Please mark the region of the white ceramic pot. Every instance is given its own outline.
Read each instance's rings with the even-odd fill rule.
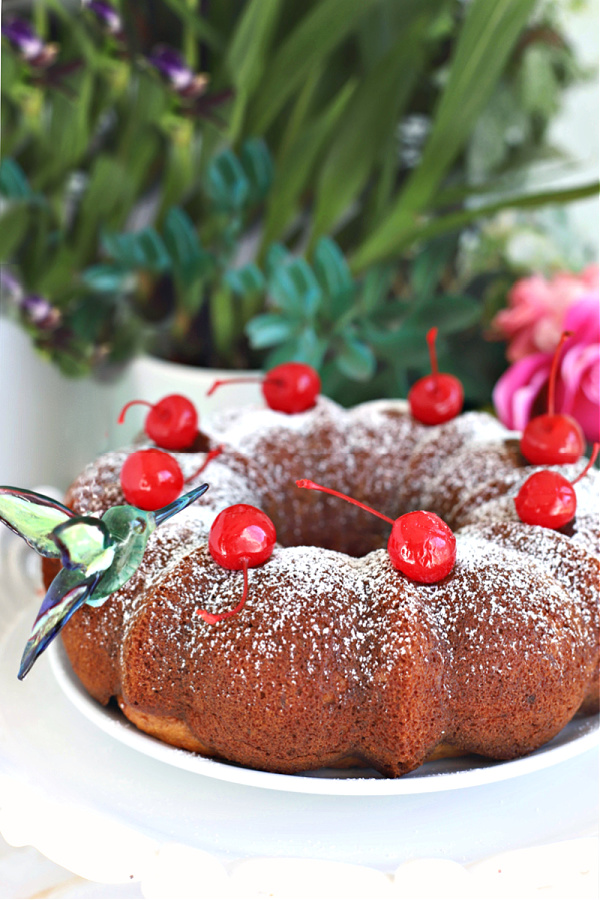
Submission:
[[[208,398],[206,393],[216,378],[261,377],[259,372],[203,369],[175,364],[144,356],[134,360],[116,383],[102,384],[90,379],[68,379],[35,352],[27,335],[13,323],[0,316],[0,484],[29,488],[51,485],[63,491],[87,463],[103,452],[127,444],[142,429],[145,416],[144,407],[131,408],[122,426],[117,425],[118,415],[125,403],[135,398],[155,402],[170,393],[180,393],[190,398],[198,410],[201,419],[217,409],[264,404],[259,382],[224,387]]]
[[[0,484],[29,488],[46,485],[64,489],[87,462],[115,443],[116,438],[116,412],[119,406],[122,381],[103,385],[91,379],[68,379],[53,365],[41,358],[35,351],[28,336],[15,324],[0,316]]]

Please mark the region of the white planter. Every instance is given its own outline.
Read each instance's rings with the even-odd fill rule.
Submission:
[[[118,407],[122,381],[110,384],[101,384],[89,379],[70,379],[63,377],[56,367],[42,359],[34,350],[28,336],[16,325],[0,316],[0,484],[29,488],[46,485],[64,489],[79,470],[96,455],[114,444],[116,437],[115,411]]]
[[[148,357],[136,359],[115,384],[101,384],[91,379],[68,379],[61,375],[57,368],[39,357],[26,334],[14,324],[0,316],[0,484],[29,488],[45,485],[64,490],[83,467],[101,453],[128,443],[142,428],[145,417],[144,407],[130,409],[124,425],[117,425],[118,415],[124,404],[133,398],[155,402],[168,394],[179,393],[188,397],[197,407],[201,419],[217,409],[264,404],[259,382],[224,387],[208,398],[206,393],[216,378],[261,377],[259,372],[202,369],[170,363]]]

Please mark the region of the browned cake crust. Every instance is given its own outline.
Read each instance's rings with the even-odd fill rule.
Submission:
[[[183,749],[270,771],[297,772],[326,765],[367,764],[392,777],[403,775],[433,756],[473,752],[504,760],[532,751],[555,736],[578,710],[598,709],[598,575],[597,474],[578,490],[578,520],[567,535],[519,523],[507,498],[533,469],[524,467],[512,440],[491,417],[472,413],[434,429],[416,425],[398,403],[367,404],[348,413],[321,399],[316,410],[294,418],[273,412],[228,415],[214,425],[210,437],[228,448],[206,473],[212,488],[197,504],[152,535],[142,566],[126,586],[97,608],[84,606],[63,629],[63,640],[74,669],[90,694],[103,704],[116,697],[123,712],[141,729]],[[457,532],[457,562],[452,574],[436,585],[417,585],[393,568],[384,549],[390,526],[339,500],[294,488],[299,477],[309,477],[345,491],[395,517],[410,508],[423,507],[439,512]],[[275,520],[279,543],[266,564],[250,571],[250,593],[241,613],[210,626],[196,613],[200,607],[216,612],[235,606],[241,594],[242,574],[220,568],[208,553],[206,539],[211,519],[223,507],[240,501],[259,506]],[[122,500],[117,478],[126,452],[110,454],[88,468],[73,485],[66,500],[79,512],[96,513]],[[178,454],[181,465],[194,472],[203,455]]]

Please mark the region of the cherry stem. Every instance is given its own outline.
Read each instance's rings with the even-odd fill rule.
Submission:
[[[196,471],[184,481],[184,484],[188,484],[195,480],[206,468],[211,461],[213,459],[219,456],[224,450],[224,445],[219,445],[219,446],[209,451],[203,463],[197,471]]]
[[[147,401],[141,400],[132,400],[125,405],[121,411],[117,421],[118,424],[123,424],[124,422],[125,416],[130,407],[137,405],[145,405],[151,408],[153,407],[153,404]]]
[[[592,454],[585,468],[575,480],[570,483],[574,485],[582,479],[586,475],[593,465],[598,455],[600,448],[600,443],[595,443],[592,450]]]
[[[259,383],[263,381],[263,379],[258,377],[241,377],[237,378],[232,378],[215,380],[207,392],[207,396],[211,396],[220,386],[239,383]]]
[[[395,520],[377,511],[371,507],[342,493],[315,483],[312,480],[302,479],[296,481],[296,487],[320,491],[340,498],[359,507],[360,508],[371,513],[389,523],[395,525]]]
[[[554,415],[555,399],[555,389],[558,371],[560,352],[566,340],[572,336],[572,332],[565,331],[562,334],[554,354],[549,378],[548,391],[548,415]]]
[[[212,395],[217,388],[224,385],[239,383],[255,383],[284,385],[285,383],[283,378],[272,377],[271,375],[267,375],[265,378],[253,377],[244,377],[228,379],[216,380],[207,392],[207,396]]]
[[[240,601],[235,608],[223,613],[218,614],[214,614],[204,610],[196,610],[196,613],[205,621],[209,624],[215,624],[223,619],[233,616],[239,613],[243,607],[246,601],[248,592],[248,558],[242,559],[243,567],[243,593]]]
[[[439,374],[435,344],[437,337],[438,331],[437,327],[433,327],[427,332],[426,339],[429,347],[429,351],[432,373],[435,377]]]

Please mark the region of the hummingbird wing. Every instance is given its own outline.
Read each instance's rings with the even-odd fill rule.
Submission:
[[[75,514],[66,507],[51,498],[32,491],[0,485],[0,521],[28,543],[30,547],[44,557],[60,557],[60,551],[52,535],[54,529],[73,518]]]
[[[51,584],[45,597],[35,620],[23,654],[17,678],[22,680],[28,673],[39,656],[56,636],[72,615],[88,598],[101,577],[101,572],[92,574],[82,579],[81,573],[67,569],[62,569]]]
[[[105,523],[100,519],[92,517],[74,517],[55,528],[52,533],[53,538],[60,552],[62,565],[69,569],[79,569],[86,575],[105,571],[111,565],[115,553],[114,542]]]

